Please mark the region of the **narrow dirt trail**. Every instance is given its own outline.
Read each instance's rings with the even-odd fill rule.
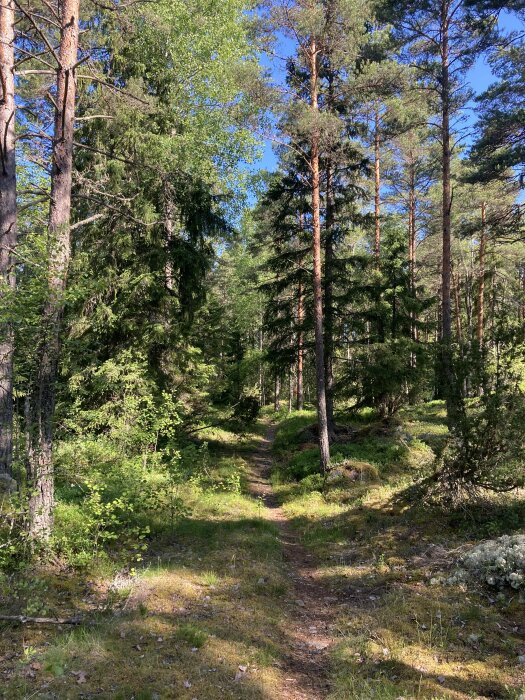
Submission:
[[[286,686],[277,700],[321,700],[327,696],[329,690],[328,671],[329,667],[328,650],[333,642],[334,610],[335,599],[319,578],[319,571],[311,554],[301,545],[299,537],[279,504],[270,482],[272,463],[271,448],[275,435],[275,426],[270,426],[259,447],[250,458],[251,468],[248,484],[250,492],[264,502],[263,516],[277,526],[285,560],[293,587],[292,601],[287,619],[282,622],[289,640],[289,650],[283,662],[283,670],[286,675]]]

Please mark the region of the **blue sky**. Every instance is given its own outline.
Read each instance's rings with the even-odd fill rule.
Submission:
[[[468,75],[468,83],[476,95],[482,93],[495,79],[484,57],[480,57]],[[274,171],[277,165],[277,160],[273,151],[271,140],[265,140],[263,156],[257,164],[259,168]],[[277,59],[270,60],[266,57],[262,57],[262,64],[270,70],[275,81],[281,81],[284,77],[284,61]],[[513,15],[509,13],[503,13],[500,17],[500,27],[507,31],[523,29],[523,24]],[[283,57],[290,55],[294,52],[294,47],[291,41],[283,39],[278,43],[277,52]],[[472,125],[475,121],[475,112],[472,107],[467,113],[467,119]]]

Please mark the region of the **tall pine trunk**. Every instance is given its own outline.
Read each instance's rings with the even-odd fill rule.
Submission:
[[[298,326],[297,341],[297,373],[296,396],[296,408],[301,411],[304,407],[304,386],[303,382],[304,368],[304,333],[303,329],[304,317],[304,291],[302,281],[299,281],[298,289],[297,310],[297,322]]]
[[[375,124],[374,127],[374,216],[375,226],[374,249],[375,260],[379,260],[380,255],[381,235],[380,208],[381,208],[380,197],[381,178],[380,169],[380,120],[379,109],[376,107],[374,119]]]
[[[457,421],[461,400],[459,389],[454,379],[452,341],[451,282],[451,207],[452,203],[451,188],[451,145],[450,122],[451,98],[449,54],[449,7],[448,0],[442,0],[441,5],[441,129],[442,151],[442,254],[441,285],[441,367],[447,411],[447,421],[450,427]]]
[[[276,375],[274,382],[274,411],[276,412],[280,410],[280,406],[281,400],[280,396],[281,394],[281,380],[280,376]]]
[[[326,230],[325,241],[325,252],[324,271],[325,275],[324,286],[324,338],[325,360],[326,402],[328,429],[329,439],[331,443],[335,436],[334,413],[334,312],[333,287],[335,254],[334,253],[334,203],[333,180],[333,170],[331,160],[328,157],[326,171],[326,207],[325,226]]]
[[[482,201],[481,208],[481,227],[479,247],[479,265],[478,276],[479,274],[477,309],[477,341],[480,352],[482,350],[484,341],[484,321],[485,307],[484,303],[485,295],[485,267],[486,245],[486,203]]]
[[[4,317],[0,326],[0,473],[10,474],[12,470],[13,440],[13,370],[14,336],[13,328],[9,318],[10,295],[14,292],[16,282],[14,253],[17,245],[16,163],[15,158],[15,91],[14,68],[14,37],[15,7],[14,0],[2,0],[0,7],[0,193],[0,273],[2,288],[1,293],[7,303],[2,304]]]
[[[318,114],[318,66],[317,61],[318,51],[315,39],[312,35],[308,52],[310,64],[310,99],[313,124],[310,140],[311,195],[312,203],[313,253],[313,284],[314,306],[315,350],[317,409],[320,453],[320,466],[323,473],[328,471],[330,457],[326,400],[324,347],[322,283],[321,244],[320,201],[319,144],[319,129],[317,124]]]
[[[46,541],[52,529],[54,497],[53,444],[53,428],[61,323],[64,307],[64,299],[70,256],[70,224],[76,84],[75,71],[78,52],[79,17],[79,0],[61,0],[59,4],[61,23],[61,29],[52,158],[51,195],[48,229],[48,271],[47,294],[42,313],[40,335],[36,353],[36,365],[30,395],[28,474],[32,489],[29,506],[30,516],[30,534],[32,538]]]
[[[463,331],[461,313],[460,288],[460,281],[459,274],[453,275],[454,289],[455,317],[456,331],[456,338],[461,347],[463,347]]]
[[[409,169],[409,183],[408,226],[409,270],[409,281],[410,291],[415,301],[416,280],[415,282],[416,257],[416,235],[417,231],[416,224],[416,203],[415,180],[414,164],[410,162]],[[411,336],[412,340],[417,340],[418,336],[417,329],[417,316],[415,311],[411,311]]]

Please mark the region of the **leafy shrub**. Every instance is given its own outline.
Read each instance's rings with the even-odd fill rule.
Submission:
[[[428,391],[430,375],[430,366],[428,354],[424,345],[405,338],[401,338],[387,342],[368,345],[356,350],[344,381],[347,395],[356,397],[355,411],[365,406],[373,407],[381,419],[387,419],[396,414],[400,408]]]
[[[431,495],[450,501],[460,500],[464,496],[480,495],[483,491],[506,492],[525,484],[525,451],[523,441],[523,426],[525,422],[525,397],[518,387],[501,387],[481,397],[478,404],[467,407],[463,400],[456,408],[454,424],[450,426],[450,436],[438,460],[436,473],[429,481]]]
[[[258,417],[260,410],[259,400],[255,397],[250,395],[242,395],[234,408],[233,416],[235,420],[244,425],[247,424],[252,424]]]
[[[0,494],[0,571],[18,568],[25,562],[29,553],[27,530],[27,503],[16,493],[9,496]]]
[[[324,483],[325,479],[323,475],[319,473],[307,476],[300,481],[301,489],[306,493],[315,491],[320,492],[324,491]]]
[[[108,500],[104,498],[104,491],[87,481],[85,485],[89,490],[81,504],[58,502],[55,511],[55,524],[52,541],[57,551],[65,557],[71,566],[86,567],[94,557],[105,556],[104,546],[118,539],[120,548],[135,552],[135,559],[140,558],[140,551],[146,547],[143,542],[150,529],[146,526],[141,526],[130,516],[134,511],[132,500],[124,494],[118,498]]]

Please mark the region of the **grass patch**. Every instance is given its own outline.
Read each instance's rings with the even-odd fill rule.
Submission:
[[[337,624],[339,641],[332,652],[332,690],[329,700],[421,698],[437,700],[466,700],[470,698],[517,699],[525,683],[525,668],[519,664],[521,630],[525,629],[525,607],[508,597],[500,602],[487,591],[431,584],[435,576],[453,569],[457,551],[485,537],[512,532],[524,525],[525,501],[522,494],[499,496],[463,512],[430,511],[424,504],[408,504],[400,498],[422,468],[427,468],[433,457],[432,450],[447,433],[444,403],[435,401],[421,406],[405,408],[390,435],[373,431],[374,415],[362,415],[356,423],[362,438],[332,447],[332,461],[342,478],[329,480],[324,492],[318,472],[318,452],[314,445],[305,445],[297,435],[307,422],[306,416],[289,417],[280,431],[279,454],[283,461],[273,479],[285,511],[301,533],[303,542],[316,555],[321,575],[338,594],[341,605]],[[379,480],[343,479],[352,464],[370,465],[376,469]],[[366,436],[367,424],[373,429]]]
[[[186,642],[191,648],[198,649],[204,646],[208,638],[208,634],[202,629],[191,623],[187,623],[179,626],[175,633],[175,639]]]
[[[213,485],[183,484],[178,491],[188,510],[168,528],[153,528],[149,551],[132,576],[106,572],[47,576],[43,571],[22,585],[16,598],[11,580],[0,590],[0,602],[4,611],[17,613],[26,608],[63,616],[79,611],[90,624],[72,631],[58,627],[17,626],[0,623],[0,669],[2,681],[0,696],[8,698],[40,697],[81,698],[98,697],[190,700],[194,697],[210,700],[264,700],[276,696],[286,674],[280,666],[289,642],[281,626],[289,584],[275,525],[263,519],[262,505],[244,491],[246,463],[242,456],[248,442],[267,429],[263,422],[241,440],[226,431],[214,434],[218,444],[210,446],[210,469]],[[233,473],[242,476],[236,488],[215,487],[216,482],[227,480]],[[240,665],[247,668],[241,682],[235,680]]]

